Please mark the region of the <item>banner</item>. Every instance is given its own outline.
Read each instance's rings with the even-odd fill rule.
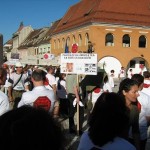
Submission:
[[[11,59],[19,60],[19,53],[11,53]]]
[[[78,74],[97,75],[97,54],[91,53],[62,53],[61,56],[61,73]]]
[[[43,55],[44,60],[45,59],[50,59],[51,60],[55,58],[55,55],[54,54],[46,53]]]

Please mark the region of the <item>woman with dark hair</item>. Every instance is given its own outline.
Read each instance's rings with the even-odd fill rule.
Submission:
[[[95,148],[105,150],[135,150],[135,147],[125,139],[128,137],[129,121],[129,117],[127,109],[125,102],[117,93],[112,92],[110,93],[102,93],[98,99],[97,100],[94,107],[89,120],[89,127],[88,131],[83,134],[80,141],[78,148],[78,150],[90,150]]]
[[[122,81],[120,84],[118,94],[124,99],[130,115],[130,122],[129,141],[133,144],[134,144],[137,150],[140,150],[140,138],[139,121],[139,110],[137,104],[137,97],[139,96],[138,89],[139,91],[139,86],[138,82],[132,79],[127,78],[123,80]],[[132,140],[131,138],[132,136]]]

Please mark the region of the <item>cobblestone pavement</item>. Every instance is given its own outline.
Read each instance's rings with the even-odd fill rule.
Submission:
[[[75,134],[70,134],[68,128],[69,130],[69,120],[67,119],[60,118],[59,121],[61,122],[64,132],[64,133],[66,140],[66,145],[67,145],[65,149],[66,150],[77,150],[78,145],[80,140],[80,136],[79,136]],[[85,112],[85,114],[84,121],[85,119],[83,126],[83,131],[86,131],[88,127],[87,126],[87,116]],[[75,115],[75,125],[76,123],[76,113]]]

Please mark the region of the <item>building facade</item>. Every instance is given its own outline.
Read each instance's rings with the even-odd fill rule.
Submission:
[[[132,1],[124,0],[125,1],[114,0],[113,3],[109,0],[83,0],[70,7],[59,23],[57,27],[54,31],[51,40],[51,45],[52,53],[59,55],[64,52],[65,47],[65,43],[67,43],[70,52],[72,52],[72,47],[75,43],[78,47],[78,52],[88,52],[89,42],[92,43],[93,52],[98,54],[98,62],[99,66],[104,66],[107,73],[112,69],[116,70],[115,71],[117,76],[121,67],[121,66],[125,66],[127,73],[130,68],[133,68],[133,73],[139,73],[145,70],[149,70],[150,60],[150,26],[150,11],[148,10],[149,2],[146,0],[139,0],[137,5],[137,1],[131,0]]]

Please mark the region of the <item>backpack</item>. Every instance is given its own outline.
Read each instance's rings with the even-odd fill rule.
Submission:
[[[47,111],[49,111],[51,106],[51,100],[46,96],[41,96],[39,97],[34,101],[33,106],[36,108],[41,108]]]

